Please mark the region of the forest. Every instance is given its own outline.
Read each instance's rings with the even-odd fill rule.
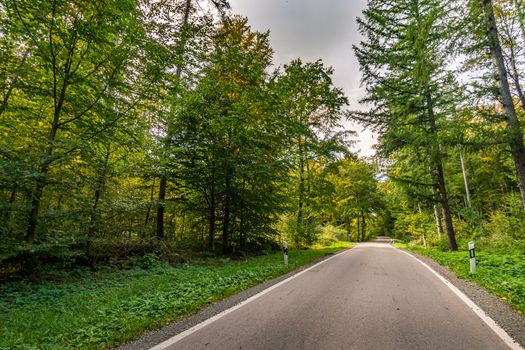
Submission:
[[[334,68],[320,60],[307,61],[299,57],[277,66],[269,32],[254,30],[248,18],[236,14],[227,0],[0,0],[0,325],[0,349],[110,349],[240,291],[377,236],[390,236],[398,247],[429,256],[509,303],[517,313],[525,312],[525,156],[524,138],[525,98],[525,0],[370,0],[357,20],[361,41],[352,47],[359,64],[363,95],[357,108],[352,103],[360,96],[349,96],[334,81]],[[353,151],[360,130],[348,130],[349,121],[373,131],[377,137],[374,157],[361,157]],[[468,273],[468,241],[475,241],[479,266],[477,274]],[[290,247],[289,265],[283,264],[282,243]]]
[[[212,0],[203,5],[193,1],[114,0],[88,1],[7,0],[0,2],[0,91],[0,261],[2,279],[36,275],[47,267],[97,266],[117,259],[153,253],[163,259],[177,261],[185,251],[236,258],[253,253],[279,250],[283,240],[300,249],[323,240],[365,240],[378,235],[387,235],[406,242],[453,251],[466,248],[466,242],[475,239],[481,249],[522,251],[525,246],[525,152],[523,140],[525,57],[525,6],[522,0],[476,0],[449,2],[433,0],[371,1],[358,20],[362,41],[353,48],[359,61],[365,95],[358,111],[348,108],[348,97],[332,81],[333,69],[320,61],[304,62],[299,57],[282,66],[274,66],[268,32],[253,31],[246,18],[233,14],[226,0]],[[350,119],[374,130],[379,138],[374,158],[360,158],[349,150],[357,135],[341,125]]]

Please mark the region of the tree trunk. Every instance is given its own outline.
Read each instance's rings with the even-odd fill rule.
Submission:
[[[513,37],[508,39],[512,41],[509,48],[510,52],[509,62],[511,70],[511,77],[514,83],[515,88],[519,98],[522,108],[525,108],[525,97],[521,86],[520,77],[516,61],[516,55],[514,47],[516,43]]]
[[[366,213],[362,212],[362,226],[361,224],[362,232],[362,236],[361,241],[365,241],[366,233],[366,219],[365,214]]]
[[[305,170],[304,167],[304,161],[303,152],[302,141],[303,140],[299,139],[299,173],[300,177],[299,182],[299,194],[298,192],[299,200],[298,206],[297,223],[298,229],[302,230],[303,215],[304,197],[305,186],[304,183],[305,182],[304,175]]]
[[[165,204],[166,193],[167,179],[165,174],[160,177],[159,194],[157,208],[156,236],[157,238],[162,239],[164,238],[164,215],[166,202]]]
[[[520,123],[517,117],[515,108],[512,97],[508,80],[508,76],[503,56],[498,33],[496,21],[494,15],[492,0],[481,0],[483,7],[485,18],[487,32],[486,33],[495,69],[495,77],[502,103],[505,109],[507,116],[506,120],[508,137],[515,168],[520,191],[521,193],[523,210],[525,210],[525,149],[523,141],[523,134],[521,130]]]
[[[449,250],[453,251],[457,251],[458,249],[453,226],[452,216],[449,204],[445,181],[444,173],[442,164],[441,162],[436,165],[437,179],[442,207],[445,220],[445,229],[447,234]]]
[[[145,226],[146,230],[149,223],[150,214],[151,210],[151,204],[153,200],[154,196],[154,192],[156,179],[154,178],[152,183],[150,195],[150,203],[148,203],[146,216],[145,221]]]
[[[159,194],[157,208],[157,215],[156,236],[161,239],[165,238],[164,237],[164,220],[165,204],[167,181],[167,177],[164,172],[160,177]],[[191,0],[186,0],[186,3],[184,13],[184,18],[182,28],[182,38],[181,45],[182,53],[184,53],[186,40],[185,35],[186,28],[188,24],[191,5]],[[180,79],[182,74],[182,70],[180,66],[178,66],[175,74],[178,80]],[[172,132],[168,124],[167,136],[165,141],[165,145],[166,149],[168,140]]]
[[[459,147],[459,152],[461,165],[464,183],[465,190],[466,194],[467,207],[471,209],[471,201],[467,175],[463,155],[463,149],[461,144]]]
[[[241,251],[246,251],[246,244],[245,230],[244,213],[244,209],[241,205],[239,217],[239,246]]]
[[[55,116],[50,133],[48,137],[48,142],[45,153],[44,158],[40,167],[38,176],[35,187],[32,192],[30,198],[31,198],[30,213],[28,219],[28,225],[26,233],[26,242],[30,243],[34,242],[36,229],[38,223],[38,219],[43,191],[47,183],[47,177],[51,161],[51,157],[53,153],[55,140],[58,128],[58,123],[59,113],[55,112]]]
[[[458,249],[453,226],[452,216],[449,204],[443,167],[439,146],[437,150],[430,150],[436,153],[432,155],[437,158],[436,159],[435,169],[436,173],[438,187],[440,200],[442,206],[445,219],[445,229],[447,233],[448,244],[449,250],[454,251]],[[433,134],[437,133],[436,121],[433,106],[433,102],[431,94],[427,86],[425,95],[427,111],[430,125],[430,129]]]
[[[180,241],[181,243],[184,237],[186,220],[186,215],[187,214],[183,213],[181,227],[179,231],[180,231]]]
[[[356,236],[356,241],[359,242],[360,240],[360,233],[361,235],[360,226],[360,217],[359,212],[356,218],[357,229]]]
[[[86,256],[91,258],[91,250],[92,242],[93,238],[97,232],[99,223],[100,216],[98,212],[98,207],[100,199],[102,196],[106,182],[107,173],[111,151],[111,143],[107,147],[107,148],[103,166],[101,170],[95,191],[94,201],[92,207],[89,226],[88,231],[88,235],[86,243]]]
[[[519,24],[523,41],[525,42],[525,2],[522,0],[515,0],[515,7],[517,11]]]
[[[438,237],[438,240],[441,240],[443,232],[442,219],[442,213],[440,209],[437,204],[434,204],[433,207],[437,233]]]
[[[68,88],[72,64],[74,49],[76,38],[71,40],[71,45],[68,51],[68,55],[64,64],[63,72],[59,72],[59,69],[53,49],[53,44],[51,41],[53,30],[51,26],[49,34],[51,53],[51,62],[53,73],[53,86],[52,90],[53,100],[53,119],[50,132],[48,136],[47,143],[43,158],[40,167],[35,187],[31,194],[31,198],[30,213],[28,219],[28,225],[26,233],[26,241],[30,243],[34,242],[43,191],[47,183],[47,177],[52,160],[55,142],[60,123],[59,125],[63,105],[65,101],[67,88]],[[53,2],[53,7],[52,20],[55,21],[55,10],[56,2]],[[62,76],[61,88],[59,88],[58,76]]]
[[[426,229],[423,222],[421,223],[422,235],[422,239],[423,247],[426,248],[427,248],[426,237]],[[418,203],[418,210],[419,214],[423,214],[420,203]]]
[[[215,249],[215,229],[216,213],[215,190],[215,178],[212,172],[211,187],[210,191],[209,214],[208,241],[208,247],[212,253]]]
[[[227,254],[230,253],[230,233],[229,229],[230,224],[231,202],[231,195],[232,197],[231,188],[232,169],[229,165],[226,170],[225,187],[224,208],[224,212],[222,232],[222,237],[223,247],[222,245],[223,254]]]

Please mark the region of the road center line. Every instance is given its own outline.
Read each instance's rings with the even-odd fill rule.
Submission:
[[[333,259],[354,249],[355,248],[348,249],[334,255],[312,266],[295,274],[284,280],[279,282],[272,286],[260,292],[232,307],[219,313],[212,317],[180,333],[153,347],[149,350],[163,350],[212,323],[233,312],[245,305],[259,298],[273,290],[311,270]]]
[[[508,347],[513,350],[524,350],[521,346],[510,337],[506,331],[502,328],[467,296],[449,281],[433,269],[427,264],[413,255],[403,250],[397,249],[399,251],[409,256],[417,261],[429,270],[468,306],[481,320],[487,324]]]

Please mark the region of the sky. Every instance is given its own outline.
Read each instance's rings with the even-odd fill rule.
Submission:
[[[356,17],[361,15],[362,10],[366,7],[367,0],[230,0],[232,12],[247,17],[252,29],[260,31],[270,30],[270,37],[271,45],[274,50],[274,65],[282,65],[296,58],[300,58],[305,62],[322,59],[325,65],[333,67],[335,71],[333,77],[334,85],[343,89],[350,102],[350,110],[359,108],[358,100],[363,96],[363,90],[360,86],[360,77],[359,66],[352,49],[352,44],[359,44],[360,36],[357,29]],[[357,132],[357,143],[353,151],[358,151],[361,156],[369,156],[374,153],[372,146],[374,142],[373,133],[358,125],[348,122],[343,122],[344,127]]]

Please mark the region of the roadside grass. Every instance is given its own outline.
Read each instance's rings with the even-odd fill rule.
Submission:
[[[137,268],[126,271],[99,274],[95,273],[63,283],[26,284],[21,282],[9,283],[0,286],[0,350],[65,349],[104,349],[116,346],[137,337],[145,331],[158,328],[182,316],[192,314],[206,305],[272,278],[284,274],[324,256],[351,247],[349,243],[340,242],[328,247],[317,247],[307,250],[294,250],[289,252],[289,267],[284,266],[282,252],[264,256],[248,258],[244,261],[232,261],[228,259],[211,259],[173,267],[159,262],[147,269]]]
[[[434,249],[408,246],[404,244],[395,244],[399,248],[408,250],[418,254],[428,256],[440,264],[455,272],[458,277],[475,282],[514,307],[520,313],[525,313],[525,254],[513,252],[476,252],[476,274],[470,274],[469,255],[469,251],[449,252],[444,252]]]

